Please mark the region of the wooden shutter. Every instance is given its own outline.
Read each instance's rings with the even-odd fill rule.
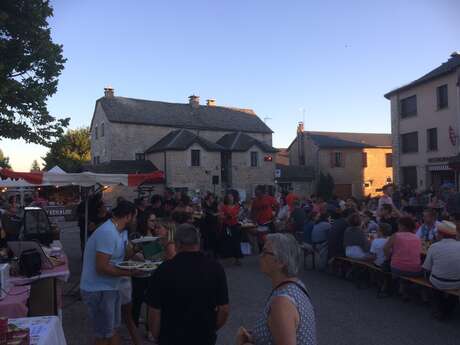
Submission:
[[[335,152],[330,152],[330,160],[331,168],[335,167]]]
[[[345,167],[345,161],[346,157],[345,152],[341,152],[341,167]]]

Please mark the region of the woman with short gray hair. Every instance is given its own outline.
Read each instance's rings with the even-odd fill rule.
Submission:
[[[253,344],[258,345],[293,345],[297,344],[308,345],[316,345],[316,328],[314,311],[307,291],[303,283],[297,278],[301,260],[301,251],[294,237],[289,234],[277,234],[268,235],[263,249],[260,255],[260,263],[261,271],[267,275],[272,281],[273,290],[268,299],[262,315],[251,333],[241,327],[237,335],[237,345]]]

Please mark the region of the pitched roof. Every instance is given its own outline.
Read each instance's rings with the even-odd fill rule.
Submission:
[[[277,182],[281,182],[286,181],[286,182],[295,181],[312,181],[315,179],[314,168],[310,166],[299,166],[287,165],[276,164],[276,168],[280,170],[280,177],[276,178]]]
[[[394,94],[398,92],[406,90],[426,82],[452,72],[456,70],[456,69],[460,67],[460,53],[456,52],[451,54],[451,56],[447,62],[445,62],[420,78],[412,82],[401,87],[395,89],[383,95],[388,99]]]
[[[321,148],[361,148],[384,147],[392,147],[392,141],[391,134],[371,133],[356,133],[334,132],[322,132],[308,131],[303,133],[311,139],[315,144]]]
[[[207,106],[201,105],[195,108],[189,104],[171,103],[120,97],[103,97],[98,100],[110,122],[165,126],[181,128],[235,131],[240,131],[262,133],[272,133],[272,131],[251,109],[244,109],[230,108],[218,106]]]
[[[90,165],[84,166],[84,170],[96,173],[104,173],[123,174],[146,173],[150,173],[158,170],[152,162],[148,160],[113,160],[108,162],[104,162],[96,165]]]
[[[167,151],[181,151],[185,150],[195,143],[199,144],[201,146],[205,149],[209,151],[220,151],[224,149],[219,145],[201,137],[185,129],[172,131],[165,136],[144,152],[149,153]]]
[[[228,151],[238,151],[243,152],[249,150],[253,146],[257,146],[264,152],[277,152],[277,150],[269,145],[250,136],[242,132],[236,132],[225,135],[217,141],[217,144],[221,146]]]

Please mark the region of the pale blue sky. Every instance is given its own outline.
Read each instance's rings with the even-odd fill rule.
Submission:
[[[96,99],[102,96],[104,86],[111,84],[119,96],[185,103],[192,93],[199,95],[203,103],[208,98],[215,98],[219,105],[253,108],[262,119],[269,117],[267,123],[274,131],[274,147],[287,147],[294,137],[297,122],[302,120],[302,108],[306,109],[306,128],[310,130],[339,131],[390,132],[389,102],[383,97],[384,93],[418,77],[447,60],[451,52],[460,49],[458,17],[460,6],[459,0],[363,0],[283,1],[253,0],[113,1],[61,1],[53,1],[55,16],[51,19],[52,33],[55,41],[64,45],[64,55],[68,60],[59,82],[58,91],[48,103],[51,114],[59,117],[71,116],[71,128],[89,125]],[[45,148],[16,141],[3,140],[0,146],[10,158],[15,170],[28,170],[33,160],[45,154]]]

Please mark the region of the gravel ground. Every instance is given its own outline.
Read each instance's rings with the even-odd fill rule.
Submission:
[[[376,298],[376,289],[357,289],[353,284],[331,275],[312,271],[304,271],[301,275],[311,294],[315,307],[317,322],[318,343],[322,345],[384,345],[388,344],[409,345],[460,345],[460,313],[458,309],[455,319],[446,323],[441,323],[431,318],[429,307],[415,302],[405,303],[397,297],[381,299]],[[250,329],[263,307],[265,300],[270,292],[270,282],[258,271],[258,262],[256,257],[246,257],[242,267],[235,267],[224,263],[229,283],[231,307],[231,314],[227,323],[219,333],[218,345],[233,345],[235,332],[241,324]],[[78,230],[74,223],[66,225],[61,234],[61,238],[70,260],[71,277],[65,288],[63,323],[68,345],[81,345],[90,344],[90,340],[85,309],[74,293],[78,291],[78,284],[80,269],[80,254]],[[125,330],[121,329],[125,344],[130,344]]]

